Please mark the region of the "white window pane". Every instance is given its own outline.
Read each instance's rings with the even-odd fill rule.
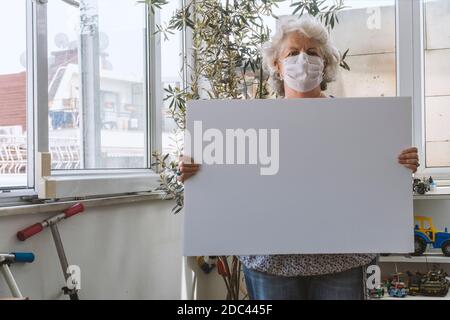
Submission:
[[[332,39],[342,54],[349,48],[349,52],[346,61],[351,69],[347,71],[340,68],[336,81],[329,86],[328,92],[336,96],[345,97],[396,96],[396,31],[395,22],[396,12],[394,0],[354,1],[347,0],[344,3],[348,8],[339,13],[339,21],[332,33]],[[350,31],[357,30],[357,32]]]
[[[19,187],[27,187],[27,115],[26,60],[26,0],[4,0],[1,2],[2,8],[0,11],[0,42],[3,43],[0,56],[0,188]]]
[[[426,126],[425,130],[426,136],[425,150],[426,162],[426,167],[450,167],[450,162],[450,63],[450,32],[448,26],[448,22],[450,18],[450,1],[444,0],[430,0],[425,2],[425,106]]]
[[[426,98],[426,163],[427,167],[446,167],[450,166],[450,96],[440,96],[436,97],[430,97]]]
[[[448,49],[426,50],[425,55],[425,84],[426,96],[439,96],[443,95],[448,96],[450,95],[450,50],[450,45]]]
[[[161,57],[162,95],[164,99],[168,93],[163,90],[169,86],[182,88],[183,84],[183,68],[182,32],[176,31],[172,34],[168,35],[168,40],[161,36]],[[171,153],[177,151],[177,141],[181,138],[181,134],[174,120],[168,115],[168,108],[171,101],[167,100],[163,102],[162,115],[162,153]],[[163,6],[160,12],[162,26],[163,24],[168,23],[174,12],[181,7],[181,1],[177,0],[174,0]]]
[[[426,132],[428,141],[432,141],[436,142],[441,141],[450,141],[450,96],[443,96],[439,97],[428,97],[426,100],[427,107],[426,111]]]
[[[79,8],[67,4],[60,0],[50,0],[48,6],[49,87],[49,137],[53,169],[90,169],[145,168],[147,161],[147,147],[146,66],[145,15],[144,6],[139,4],[134,0],[82,0]]]
[[[338,48],[343,52],[350,48],[350,55],[357,55],[395,53],[395,19],[395,1],[389,0],[387,1],[345,1],[345,5],[349,7],[339,13],[339,23],[333,31],[332,37]],[[357,30],[357,32],[349,32],[349,30]]]
[[[395,53],[388,53],[384,54],[372,54],[356,56],[349,56],[346,60],[352,71],[347,71],[341,70],[338,74],[337,80],[329,85],[329,92],[338,97],[352,97],[371,96],[375,97],[382,96],[396,96],[396,79],[395,66],[396,58]]]
[[[450,167],[450,142],[446,141],[444,142],[442,141],[434,142],[426,141],[426,148],[427,152],[426,156],[427,162],[427,167]]]
[[[426,0],[425,5],[425,17],[426,39],[426,48],[430,50],[435,49],[450,48],[450,30],[449,26],[450,6],[450,1],[446,0]]]

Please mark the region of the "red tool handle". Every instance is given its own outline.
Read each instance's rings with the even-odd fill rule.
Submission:
[[[81,203],[77,203],[64,211],[66,219],[67,218],[68,218],[79,213],[83,212],[85,208],[83,204]]]
[[[41,223],[37,223],[33,225],[22,230],[17,233],[17,237],[20,241],[24,241],[34,235],[40,232],[44,229]]]
[[[40,232],[44,229],[42,223],[37,223],[33,225],[22,230],[17,233],[17,237],[20,241],[24,241],[34,235]],[[66,219],[77,214],[84,211],[85,207],[82,203],[77,203],[64,211],[64,215]]]

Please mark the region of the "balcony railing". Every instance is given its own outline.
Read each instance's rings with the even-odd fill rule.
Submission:
[[[22,174],[26,173],[27,159],[27,151],[26,136],[0,135],[0,174]]]

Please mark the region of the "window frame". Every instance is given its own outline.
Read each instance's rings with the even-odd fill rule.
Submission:
[[[397,70],[398,96],[408,96],[412,97],[413,103],[413,143],[418,149],[419,156],[421,165],[416,174],[417,177],[427,177],[431,176],[436,180],[438,185],[446,185],[445,180],[450,180],[450,167],[431,168],[426,166],[426,128],[425,117],[426,117],[425,88],[425,4],[424,0],[397,0],[397,64]]]
[[[48,152],[48,116],[47,59],[47,35],[46,12],[47,0],[27,0],[27,101],[28,167],[28,189],[12,188],[6,192],[0,193],[0,198],[19,196],[32,196],[38,194],[44,198],[52,194],[41,188],[44,182],[64,190],[70,190],[74,186],[84,192],[52,192],[60,197],[76,197],[86,193],[92,196],[108,193],[128,193],[142,191],[145,185],[156,189],[160,176],[150,169],[151,157],[147,157],[147,169],[112,169],[65,171],[50,171],[50,175],[42,176],[41,171],[49,170],[39,159]],[[413,105],[413,142],[418,148],[422,165],[417,172],[417,176],[432,176],[439,181],[450,180],[450,167],[425,168],[425,82],[424,5],[424,0],[396,0],[396,41],[397,95],[412,97]],[[154,14],[146,6],[147,16],[147,67],[147,93],[146,97],[148,129],[146,140],[149,152],[153,150],[161,150],[162,117],[163,97],[161,82],[161,65],[156,62],[161,60],[161,37],[156,32],[156,25],[159,21],[159,9]],[[192,32],[186,29],[182,36],[182,47],[186,55],[192,42]],[[103,183],[101,193],[91,188],[94,182],[109,182],[115,178],[112,189],[106,190]],[[118,186],[127,185],[131,180],[137,188],[124,190]],[[188,78],[189,71],[185,72],[185,82]],[[141,182],[135,183],[139,177]]]
[[[40,0],[26,0],[26,51],[26,111],[27,153],[27,183],[23,186],[13,186],[0,190],[0,200],[5,199],[24,197],[36,195],[35,154],[36,132],[34,102],[35,98],[34,91],[34,81],[33,77],[35,64],[34,57],[34,49],[32,45],[35,41],[34,26],[36,18],[35,9],[36,11],[35,1],[42,1]]]
[[[450,180],[450,166],[444,167],[426,167],[426,102],[425,79],[426,66],[425,55],[425,25],[426,21],[425,8],[425,0],[413,1],[414,14],[418,17],[415,22],[414,27],[418,34],[415,39],[420,45],[416,45],[414,48],[416,59],[420,59],[420,71],[418,66],[416,66],[418,72],[420,72],[420,76],[417,83],[415,88],[420,97],[417,98],[418,104],[420,99],[421,106],[420,110],[415,110],[420,117],[420,123],[417,124],[417,129],[414,131],[417,137],[419,153],[423,166],[419,168],[418,175],[420,176],[427,177],[431,176],[436,179],[438,184],[444,185],[443,180]]]
[[[160,71],[155,68],[154,57],[159,48],[157,36],[152,36],[155,30],[155,22],[157,13],[153,14],[146,4],[140,4],[145,6],[146,22],[146,89],[145,102],[147,107],[146,111],[147,131],[145,137],[145,142],[147,150],[146,161],[146,168],[134,169],[94,169],[66,170],[62,171],[49,169],[49,158],[44,155],[49,152],[48,139],[48,124],[43,126],[47,129],[40,133],[46,142],[38,145],[38,152],[37,159],[48,159],[43,161],[38,161],[37,176],[39,180],[37,191],[40,198],[57,198],[74,197],[95,196],[109,194],[118,194],[151,191],[155,190],[159,185],[159,176],[151,168],[151,152],[157,145],[158,137],[162,136],[156,127],[155,110],[158,102],[154,97],[160,77]],[[36,56],[40,66],[45,66],[45,70],[41,71],[44,75],[38,73],[36,78],[48,78],[47,57],[48,53],[45,41],[40,43],[46,48],[37,48],[38,52],[46,52]],[[45,101],[37,102],[37,114],[48,119],[48,89],[45,85]],[[41,29],[47,40],[47,24],[45,15],[45,22],[35,27]],[[42,6],[46,9],[47,5],[45,2]],[[43,122],[39,122],[41,128]]]
[[[146,22],[145,44],[146,56],[146,92],[145,97],[147,129],[145,136],[145,142],[147,150],[146,161],[146,168],[136,169],[87,169],[67,171],[51,170],[51,162],[49,150],[48,106],[48,62],[47,39],[47,6],[48,0],[27,0],[27,109],[28,121],[27,125],[28,143],[28,188],[12,188],[5,192],[0,193],[0,198],[6,198],[30,196],[37,196],[42,199],[68,198],[153,191],[159,186],[159,175],[151,169],[151,151],[160,148],[161,128],[159,124],[160,118],[158,110],[162,103],[162,94],[159,95],[161,74],[161,67],[155,62],[160,51],[160,36],[156,33],[156,22],[159,18],[159,11],[153,13],[146,4],[140,4],[145,6]]]

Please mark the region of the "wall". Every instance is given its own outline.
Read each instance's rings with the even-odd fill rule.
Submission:
[[[22,131],[26,131],[26,72],[20,72],[22,73],[10,74],[0,74],[0,126],[20,126]],[[0,134],[7,134],[5,133],[0,130]]]
[[[182,215],[175,216],[171,213],[172,201],[155,201],[145,202],[108,207],[91,208],[84,213],[60,224],[60,231],[70,264],[76,264],[81,267],[82,281],[81,299],[180,299],[182,295],[182,288],[186,288],[182,275],[181,236]],[[23,243],[18,242],[15,237],[15,231],[46,218],[45,214],[31,215],[0,217],[0,252],[23,251],[33,251],[36,255],[36,262],[25,265],[13,265],[11,269],[23,294],[33,299],[67,299],[61,295],[60,288],[65,284],[50,230],[46,230]],[[10,296],[9,290],[0,275],[0,297]]]

